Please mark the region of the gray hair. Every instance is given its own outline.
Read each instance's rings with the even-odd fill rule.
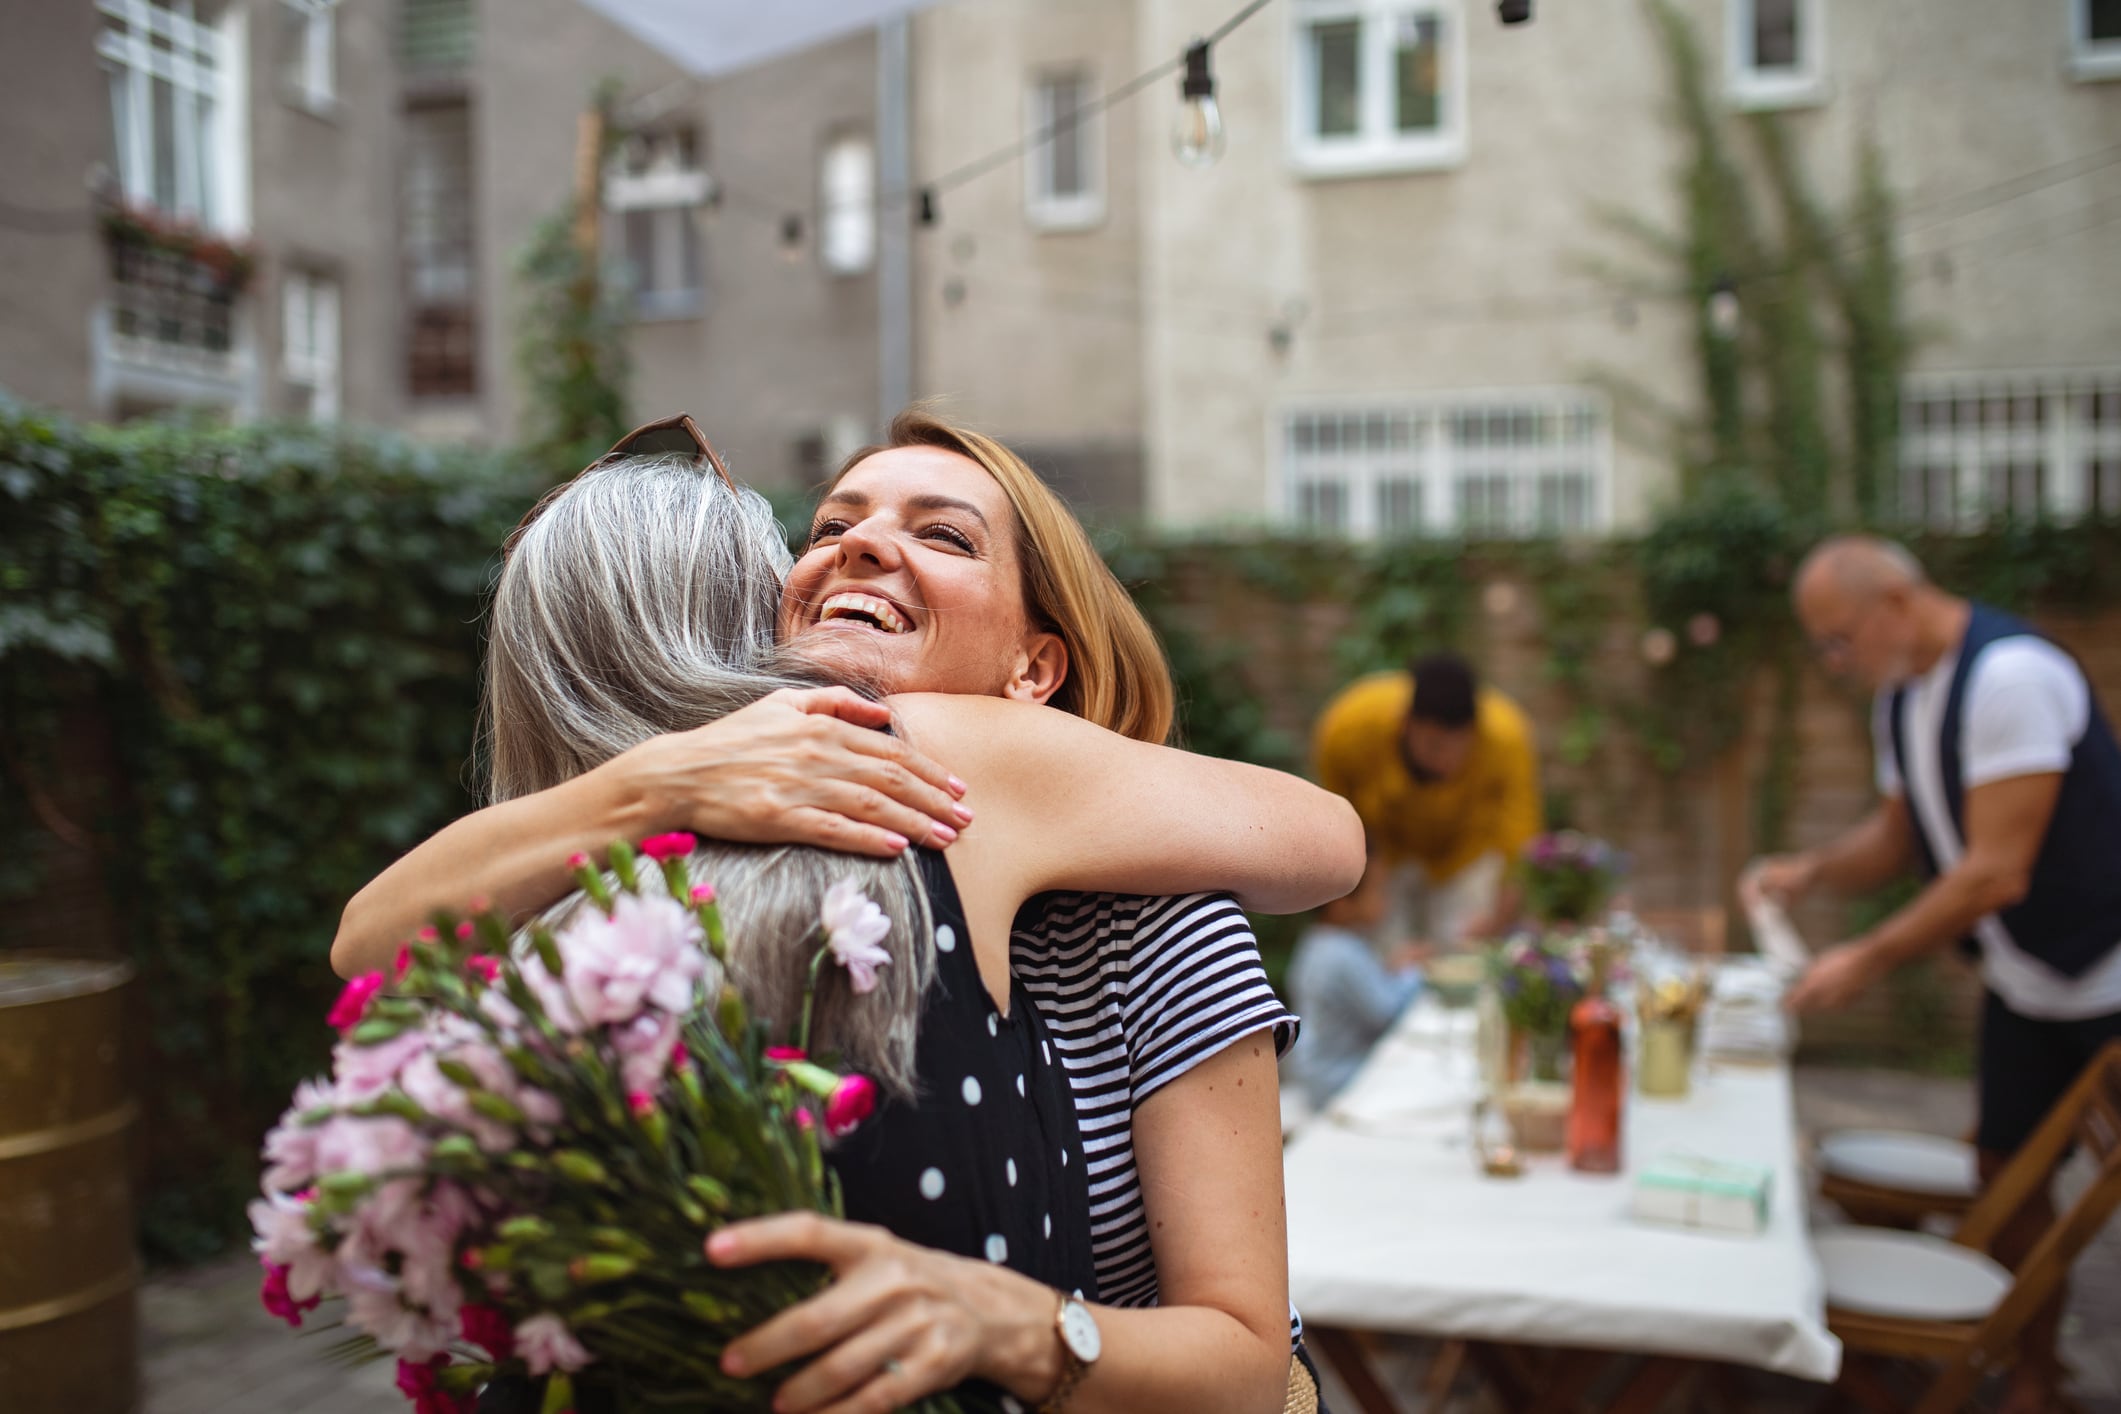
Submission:
[[[1901,543],[1875,535],[1853,533],[1831,536],[1817,544],[1801,561],[1795,582],[1802,583],[1815,576],[1826,578],[1839,592],[1861,604],[1890,588],[1918,588],[1929,582],[1920,560]]]
[[[499,802],[550,788],[660,734],[692,729],[785,688],[830,683],[820,670],[774,648],[780,589],[793,560],[767,501],[748,489],[734,491],[686,455],[615,458],[582,474],[551,500],[515,540],[498,581],[490,618],[482,715],[490,798]],[[812,1044],[833,1049],[900,1095],[912,1094],[914,1044],[921,1001],[936,969],[927,897],[912,856],[883,861],[802,846],[749,846],[706,841],[688,863],[694,881],[714,884],[732,944],[728,976],[753,1012],[786,1030],[799,1016],[809,962],[819,943],[820,900],[831,883],[850,877],[892,920],[891,959],[873,992],[857,1000],[840,969],[827,967],[819,976]],[[556,920],[580,907],[579,893],[547,913]]]

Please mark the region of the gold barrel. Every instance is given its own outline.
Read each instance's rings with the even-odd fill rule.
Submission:
[[[136,1260],[127,1145],[136,1110],[125,1083],[123,989],[132,974],[123,962],[9,957],[0,953],[0,1397],[7,1414],[126,1414],[137,1402]]]

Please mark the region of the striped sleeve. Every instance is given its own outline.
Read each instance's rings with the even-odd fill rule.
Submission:
[[[1136,920],[1129,948],[1123,1015],[1134,1106],[1243,1037],[1271,1029],[1277,1056],[1285,1054],[1297,1035],[1297,1022],[1269,985],[1250,923],[1234,900],[1225,895],[1198,894],[1151,900]]]

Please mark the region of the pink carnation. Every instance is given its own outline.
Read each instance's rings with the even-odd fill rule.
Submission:
[[[857,1073],[844,1076],[827,1101],[825,1111],[826,1132],[833,1137],[840,1137],[851,1131],[875,1111],[877,1096],[876,1086],[869,1077]]]
[[[807,1059],[807,1053],[803,1048],[791,1046],[768,1046],[763,1053],[766,1059],[781,1062],[799,1062]]]
[[[589,867],[591,862],[587,854],[579,851],[570,855],[567,861],[568,868],[577,871]]]
[[[859,995],[871,991],[877,983],[876,969],[889,963],[889,954],[880,944],[890,931],[890,920],[875,903],[862,893],[852,878],[840,880],[829,887],[821,902],[821,920],[832,955],[847,970],[853,990]]]
[[[457,924],[455,931],[455,937],[461,941],[468,941],[474,936],[475,928],[471,921],[467,920]]]
[[[497,959],[488,954],[473,954],[465,960],[466,972],[477,976],[490,985],[497,980],[500,970],[500,965]]]
[[[590,1363],[591,1357],[559,1316],[546,1313],[527,1318],[515,1327],[515,1337],[519,1354],[533,1375],[544,1375],[556,1369],[571,1373]]]
[[[641,853],[659,861],[688,856],[697,849],[697,839],[693,834],[685,832],[673,832],[649,837],[641,841],[639,847]]]
[[[412,963],[412,952],[409,944],[401,944],[395,956],[393,966],[393,975],[395,980],[402,982],[409,971]]]
[[[396,1116],[359,1117],[340,1115],[324,1124],[317,1143],[317,1160],[321,1173],[350,1172],[374,1176],[417,1167],[426,1157],[427,1144],[410,1124]]]
[[[335,1102],[343,1106],[357,1105],[374,1099],[392,1086],[403,1067],[432,1044],[431,1035],[418,1030],[409,1030],[370,1047],[343,1042],[334,1049]]]
[[[358,976],[348,981],[328,1014],[327,1023],[343,1033],[358,1025],[372,1000],[382,987],[384,982],[382,973],[372,971]]]
[[[630,1021],[647,1006],[679,1015],[691,1010],[706,963],[699,923],[689,910],[668,897],[630,894],[620,894],[609,917],[591,909],[579,916],[555,938],[564,962],[563,988],[577,1015],[588,1025],[619,1025]]]
[[[693,904],[702,906],[713,903],[717,896],[714,886],[710,883],[702,883],[693,886],[690,892],[690,899]]]
[[[622,1082],[629,1091],[653,1093],[660,1088],[672,1048],[677,1042],[680,1021],[670,1012],[645,1011],[611,1033],[613,1047],[619,1056]]]

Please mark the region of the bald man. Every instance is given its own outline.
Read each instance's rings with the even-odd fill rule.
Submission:
[[[1799,1012],[1840,1008],[1900,965],[1969,938],[1977,947],[1986,990],[1980,1035],[1978,1144],[1984,1180],[2001,1169],[2107,1039],[2121,1035],[2121,751],[2077,662],[2022,621],[1937,589],[1905,548],[1871,536],[1828,539],[1806,558],[1794,587],[1797,613],[1823,664],[1871,689],[1879,805],[1861,825],[1817,850],[1755,862],[1741,888],[1788,902],[1821,885],[1847,893],[1876,888],[1914,864],[1928,883],[1914,900],[1863,937],[1823,952],[1793,988],[1789,1004]],[[2027,1337],[2007,1410],[2052,1409],[2059,1298]],[[2053,1218],[2045,1194],[1999,1242],[1999,1257],[2015,1263]]]

